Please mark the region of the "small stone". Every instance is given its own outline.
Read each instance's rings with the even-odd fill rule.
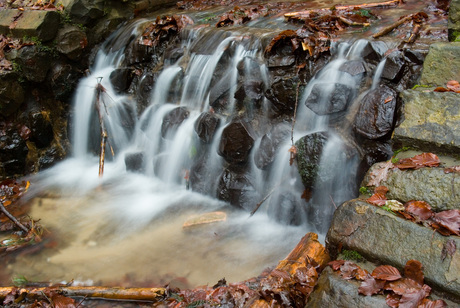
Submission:
[[[193,216],[187,219],[185,223],[183,224],[183,228],[188,228],[213,223],[226,221],[228,215],[224,212],[216,211],[217,212],[212,212]]]

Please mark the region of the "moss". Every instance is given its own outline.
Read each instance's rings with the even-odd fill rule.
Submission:
[[[352,261],[361,262],[365,260],[363,256],[356,251],[352,250],[344,250],[341,252],[341,256],[343,259]]]

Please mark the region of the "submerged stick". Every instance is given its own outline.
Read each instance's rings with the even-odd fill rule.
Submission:
[[[6,216],[16,225],[25,232],[27,233],[30,231],[22,224],[11,214],[8,211],[5,207],[2,201],[0,201],[0,211]]]
[[[108,136],[103,117],[100,104],[101,104],[100,96],[102,92],[105,92],[105,88],[100,83],[102,78],[98,80],[98,84],[96,87],[96,109],[98,114],[101,132],[100,154],[99,161],[99,177],[103,176],[104,167],[105,155],[105,150]],[[107,111],[105,105],[104,106],[104,107],[107,113]]]
[[[132,288],[110,287],[95,287],[75,286],[73,287],[64,286],[54,287],[31,288],[27,287],[23,288],[11,287],[0,287],[0,299],[4,299],[8,294],[17,289],[19,294],[24,293],[33,296],[43,296],[43,292],[54,291],[69,297],[77,297],[98,298],[118,300],[136,300],[157,301],[163,298],[165,292],[165,288]]]

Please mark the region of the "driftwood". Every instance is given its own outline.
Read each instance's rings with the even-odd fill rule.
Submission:
[[[408,15],[404,17],[392,24],[384,28],[380,31],[371,36],[374,38],[378,38],[389,33],[401,25],[409,21],[416,20],[420,22],[422,18],[427,18],[428,16],[423,12],[418,12],[420,13],[416,13]],[[418,28],[417,33],[419,30]]]
[[[361,9],[366,9],[384,7],[390,6],[397,5],[402,1],[400,0],[390,0],[390,1],[371,3],[360,4],[354,5],[346,5],[336,6],[333,8],[337,11],[340,11],[354,9],[356,8]],[[329,13],[333,11],[330,9],[313,9],[311,10],[300,11],[288,13],[284,15],[286,18],[304,16],[308,16],[312,13],[322,13],[326,12]]]
[[[68,297],[76,297],[97,298],[119,300],[134,300],[157,301],[162,299],[165,293],[165,288],[129,288],[107,287],[86,287],[82,286],[76,287],[60,286],[58,287],[43,287],[39,288],[27,287],[22,288],[12,287],[0,287],[0,299],[4,299],[8,294],[14,291],[18,291],[19,294],[25,293],[29,296],[36,297],[41,297],[45,292],[53,291]]]
[[[15,224],[22,230],[27,233],[30,231],[22,224],[12,215],[11,215],[5,207],[2,201],[0,201],[0,211],[6,216]]]
[[[100,154],[99,161],[99,176],[102,177],[104,169],[105,154],[105,150],[108,136],[104,121],[102,112],[101,108],[101,93],[105,92],[105,88],[101,85],[100,80],[98,80],[98,84],[96,87],[96,109],[98,114],[101,132]],[[105,105],[104,106],[104,108],[107,113],[107,111]]]

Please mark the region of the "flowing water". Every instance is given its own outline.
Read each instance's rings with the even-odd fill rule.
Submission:
[[[333,44],[331,61],[313,77],[299,96],[298,112],[291,138],[295,141],[312,133],[327,132],[329,136],[321,154],[318,177],[331,180],[316,183],[308,202],[301,197],[304,188],[296,167],[289,163],[290,134],[283,135],[270,168],[260,169],[255,164],[255,156],[265,134],[277,125],[290,132],[292,123],[270,122],[270,102],[265,99],[254,110],[242,109],[235,98],[240,80],[259,81],[264,89],[268,88],[270,79],[261,41],[264,35],[253,37],[238,31],[214,31],[204,28],[193,29],[183,33],[176,47],[181,51],[178,57],[165,58],[145,107],[136,101],[136,95],[120,94],[113,87],[110,76],[117,68],[125,68],[128,37],[138,37],[146,19],[128,25],[110,38],[98,53],[90,75],[81,81],[75,94],[72,128],[72,157],[32,178],[31,197],[31,215],[57,236],[57,246],[50,244],[41,254],[19,258],[7,266],[10,275],[23,275],[32,280],[68,281],[74,279],[89,284],[120,284],[121,280],[136,286],[146,281],[162,284],[172,281],[181,286],[212,284],[223,277],[230,281],[242,280],[259,274],[265,267],[272,266],[286,255],[306,232],[319,232],[322,241],[335,207],[356,195],[358,158],[343,155],[348,145],[350,127],[334,128],[335,116],[325,113],[336,86],[351,88],[349,110],[355,110],[352,103],[369,88],[378,86],[382,64],[372,71],[373,81],[365,85],[361,74],[349,79],[341,69],[345,64],[361,61],[361,52],[368,42],[362,39]],[[239,205],[247,210],[253,209],[262,201],[260,210],[251,218],[248,211],[241,211],[219,199],[219,181],[228,164],[219,153],[221,135],[226,127],[241,117],[243,113],[252,119],[254,144],[245,167],[245,182],[234,184],[244,192]],[[218,210],[227,212],[227,221],[186,229],[181,226],[191,215]],[[208,112],[219,120],[214,133],[206,145],[201,142],[195,131],[196,122],[203,112]],[[93,105],[100,102],[108,139],[103,178],[98,177],[100,130],[97,113]],[[189,175],[199,160],[203,162],[199,185],[194,185]],[[214,93],[219,88],[225,89],[221,106],[213,109]],[[311,95],[316,95],[314,111],[306,106]],[[137,79],[140,84],[147,76]]]

